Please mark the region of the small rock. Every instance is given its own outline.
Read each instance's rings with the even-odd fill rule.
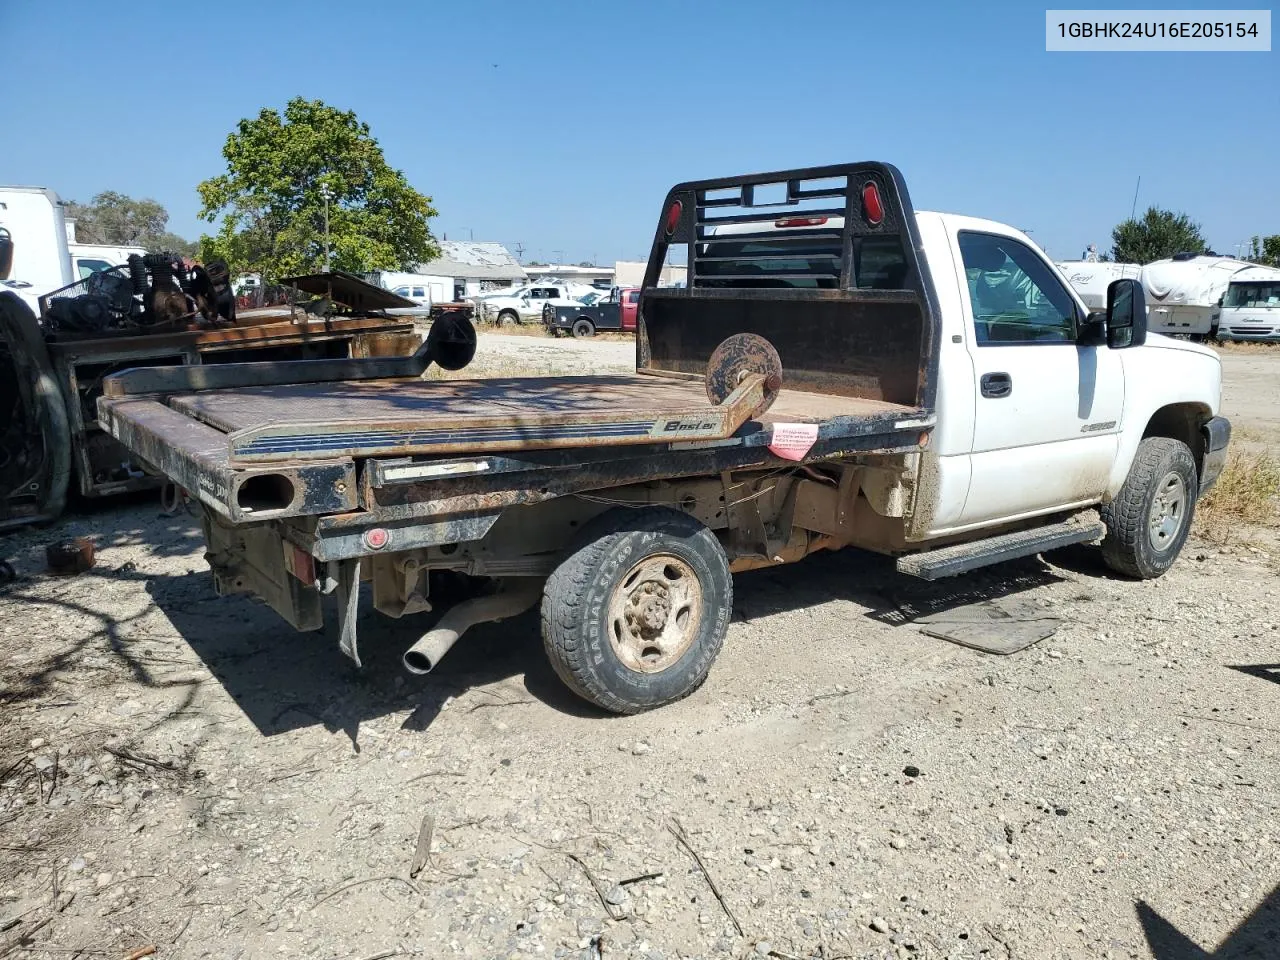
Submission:
[[[111,883],[113,878],[111,873],[107,872],[103,872],[98,874],[96,878],[96,884],[99,888],[104,887]]]
[[[760,941],[754,946],[755,953],[761,956],[768,956],[773,950],[773,946],[771,942],[767,941]]]
[[[907,842],[905,839],[898,837],[892,837],[889,842],[890,847],[895,850],[902,850],[907,846]]]
[[[1054,810],[1055,815],[1062,817],[1068,816],[1068,809],[1064,807],[1055,807]]]
[[[41,737],[35,737],[30,742],[30,748],[34,750],[43,747],[47,742],[45,738]]]
[[[914,765],[907,765],[903,770],[903,774],[908,777],[913,778],[920,776],[920,769]]]
[[[647,742],[639,741],[632,747],[632,754],[636,756],[641,756],[649,754],[652,748]]]
[[[71,860],[68,866],[72,872],[82,872],[86,867],[86,860],[81,856],[77,856]]]
[[[625,888],[616,883],[607,893],[605,899],[607,903],[616,906],[623,905],[631,898]]]
[[[884,934],[890,932],[890,928],[888,923],[884,918],[876,917],[871,920],[869,926],[873,931]]]
[[[32,765],[38,770],[43,772],[52,768],[54,763],[53,758],[47,755],[39,755],[32,761]]]

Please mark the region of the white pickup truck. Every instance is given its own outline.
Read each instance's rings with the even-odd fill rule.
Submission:
[[[897,168],[869,162],[680,184],[669,192],[659,218],[641,298],[635,375],[433,381],[420,376],[431,361],[455,370],[469,362],[477,343],[465,322],[439,320],[416,358],[138,369],[107,377],[98,415],[117,438],[199,498],[218,590],[257,593],[299,630],[322,626],[321,594],[337,589],[340,645],[355,661],[360,579],[372,579],[374,608],[392,617],[443,608],[446,612],[402,657],[412,672],[431,671],[468,626],[540,604],[546,653],[568,687],[608,711],[638,712],[687,695],[704,680],[728,630],[735,572],[795,561],[815,551],[853,546],[891,556],[902,573],[932,579],[1072,544],[1098,543],[1110,568],[1136,578],[1156,578],[1173,564],[1188,534],[1197,499],[1220,475],[1231,429],[1220,415],[1221,365],[1204,347],[1147,334],[1142,287],[1131,277],[1110,284],[1105,312],[1089,313],[1063,276],[1022,233],[1000,223],[914,210]],[[687,287],[657,287],[663,265],[684,253]]]
[[[509,325],[542,319],[544,307],[548,304],[555,306],[576,303],[580,297],[600,293],[588,285],[569,283],[534,283],[517,289],[506,295],[488,295],[482,298],[483,317],[496,321],[499,325]]]

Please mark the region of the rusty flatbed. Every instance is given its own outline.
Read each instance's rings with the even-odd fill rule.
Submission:
[[[723,440],[749,420],[749,391],[718,406],[709,403],[701,383],[639,375],[448,381],[375,380],[242,388],[169,397],[168,406],[227,434],[233,463],[329,459],[333,457],[503,451],[643,443],[667,440]],[[787,422],[816,423],[836,417],[855,417],[909,410],[886,402],[783,390],[761,422],[768,425]]]

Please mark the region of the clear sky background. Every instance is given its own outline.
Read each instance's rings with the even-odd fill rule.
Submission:
[[[4,65],[0,183],[43,185],[82,202],[103,189],[156,198],[169,209],[171,230],[194,239],[203,230],[195,184],[222,171],[221,147],[238,120],[301,95],[357,111],[383,146],[388,160],[436,202],[436,236],[524,244],[526,260],[643,258],[667,187],[681,180],[863,159],[890,160],[902,169],[917,207],[985,216],[1025,229],[1056,258],[1076,257],[1090,240],[1108,250],[1112,225],[1128,216],[1140,174],[1139,212],[1151,203],[1184,211],[1202,223],[1211,247],[1226,254],[1253,234],[1280,233],[1280,53],[1045,53],[1045,5],[1019,2],[928,4],[738,0],[385,2],[219,2],[179,5],[0,0],[0,60]]]

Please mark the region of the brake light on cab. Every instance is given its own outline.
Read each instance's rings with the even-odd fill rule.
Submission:
[[[862,188],[862,196],[863,216],[870,225],[877,226],[883,222],[884,216],[883,205],[878,187],[874,181],[867,181]]]

